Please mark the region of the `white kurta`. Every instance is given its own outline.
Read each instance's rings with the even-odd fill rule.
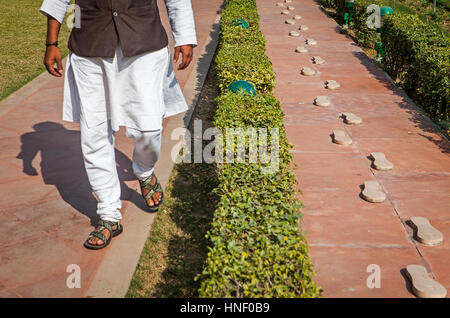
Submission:
[[[187,110],[187,105],[173,70],[170,51],[168,46],[155,52],[145,53],[132,57],[124,57],[119,45],[113,58],[101,58],[81,57],[72,52],[69,53],[65,70],[63,113],[63,120],[74,122],[80,122],[81,111],[89,127],[93,127],[102,123],[109,119],[113,130],[118,131],[120,125],[144,131],[161,129],[162,118],[171,116]],[[171,26],[176,46],[190,44],[197,45],[193,15],[190,0],[165,0]],[[53,17],[62,23],[68,7],[70,0],[44,0],[41,9],[42,13]]]

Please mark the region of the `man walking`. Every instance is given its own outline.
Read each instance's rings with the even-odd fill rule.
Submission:
[[[126,135],[134,140],[133,171],[140,183],[142,195],[151,211],[156,211],[163,201],[163,191],[153,171],[160,152],[162,125],[163,118],[187,111],[187,105],[173,71],[167,35],[161,23],[156,0],[75,0],[75,25],[69,39],[69,53],[65,70],[63,120],[80,123],[81,145],[85,167],[90,184],[98,199],[97,210],[100,220],[95,230],[91,232],[84,244],[89,249],[100,249],[106,247],[114,236],[118,235],[124,230],[120,223],[121,217],[120,187],[114,154],[114,133],[122,126],[126,126]],[[181,53],[183,59],[177,69],[184,69],[192,62],[193,48],[197,45],[193,13],[190,0],[164,0],[167,8],[171,27],[175,42],[174,62],[178,61]],[[58,47],[58,34],[71,0],[44,0],[40,11],[48,17],[46,50],[44,63],[49,73],[60,78],[63,73],[61,54]]]

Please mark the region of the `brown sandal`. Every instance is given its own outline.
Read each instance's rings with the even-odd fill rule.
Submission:
[[[145,180],[144,181],[140,180],[139,181],[141,188],[141,192],[144,199],[148,207],[151,212],[157,212],[163,201],[164,196],[162,187],[155,175],[155,180],[156,180],[154,185],[151,185],[150,182],[152,180],[153,174],[150,177]],[[152,206],[148,206],[147,201],[152,197],[154,193],[161,193],[161,197],[158,203]],[[143,195],[143,189],[146,189],[150,191],[145,195]]]

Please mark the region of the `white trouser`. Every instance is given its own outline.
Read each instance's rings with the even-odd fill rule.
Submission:
[[[121,189],[116,166],[114,144],[114,132],[111,127],[110,120],[99,125],[89,128],[82,117],[80,121],[81,145],[85,167],[90,184],[98,199],[97,213],[102,220],[116,222],[121,220],[122,216],[120,211],[121,205]],[[138,179],[144,180],[151,176],[153,172],[154,166],[158,159],[160,154],[161,138],[161,130],[149,131],[141,131],[126,127],[126,136],[134,139],[135,144],[132,167],[134,173]]]

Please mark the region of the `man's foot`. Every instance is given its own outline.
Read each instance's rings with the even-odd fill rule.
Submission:
[[[112,237],[116,236],[122,233],[123,227],[119,222],[115,222],[100,220],[95,230],[91,232],[88,238],[85,242],[85,247],[92,249],[100,249],[106,247],[109,243]]]
[[[156,174],[151,174],[153,175],[146,180],[143,180],[145,181],[140,180],[141,192],[148,207],[153,208],[157,208],[162,202],[163,197],[163,193],[162,188],[155,175]]]

